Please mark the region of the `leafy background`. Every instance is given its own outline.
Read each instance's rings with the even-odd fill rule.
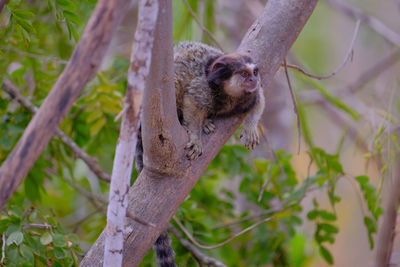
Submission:
[[[383,212],[382,204],[390,186],[399,145],[396,132],[400,108],[398,85],[399,63],[363,85],[353,98],[341,98],[339,91],[393,50],[393,45],[362,23],[354,51],[353,60],[338,74],[329,80],[317,81],[290,69],[290,74],[297,95],[302,134],[301,151],[297,154],[296,126],[286,82],[281,71],[277,72],[275,84],[267,90],[267,117],[264,121],[264,131],[270,142],[264,142],[257,151],[251,153],[238,144],[237,137],[233,137],[221,151],[175,215],[196,240],[203,244],[214,245],[257,222],[270,217],[270,220],[217,249],[201,251],[231,266],[364,266],[372,262],[378,222]],[[102,181],[58,138],[54,136],[18,190],[0,213],[0,231],[5,253],[4,266],[76,266],[104,228],[108,184]],[[62,71],[73,50],[96,3],[92,0],[11,0],[0,13],[0,81],[9,80],[38,108]],[[137,9],[134,5],[116,33],[102,66],[93,80],[87,85],[60,128],[97,161],[105,172],[111,173],[115,147],[119,132],[119,122],[113,122],[122,106]],[[288,59],[316,74],[327,74],[342,62],[351,39],[355,22],[321,0],[291,51]],[[189,4],[205,28],[212,31],[225,51],[234,50],[247,28],[260,10],[258,1],[192,0]],[[33,116],[2,90],[0,96],[0,162],[4,161]],[[197,24],[183,1],[173,0],[174,41],[195,40],[215,45],[210,38]],[[399,6],[395,1],[382,2],[353,0],[348,3],[379,19],[392,29],[400,29]],[[267,125],[273,114],[274,96],[283,95],[282,109],[286,115],[279,118],[286,128],[274,134],[275,125]],[[178,266],[198,266],[193,256],[172,235]],[[149,252],[140,266],[155,266],[154,252]],[[282,147],[274,135],[287,136]],[[241,5],[254,7],[242,13]],[[336,121],[339,116],[346,118],[346,124]],[[311,101],[317,94],[322,101]],[[337,113],[333,117],[327,105]],[[132,184],[138,175],[133,171]],[[173,219],[172,224],[179,229]]]

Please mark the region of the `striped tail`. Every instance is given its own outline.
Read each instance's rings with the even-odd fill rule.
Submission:
[[[155,251],[157,259],[158,266],[161,267],[176,267],[174,255],[174,252],[171,246],[171,241],[169,236],[166,230],[160,234],[153,247]]]

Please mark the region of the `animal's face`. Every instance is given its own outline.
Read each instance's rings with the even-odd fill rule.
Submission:
[[[233,53],[222,56],[218,58],[211,64],[208,76],[208,81],[211,87],[214,86],[224,90],[227,95],[235,97],[239,97],[245,94],[251,94],[256,92],[260,85],[260,79],[257,65],[248,54]]]

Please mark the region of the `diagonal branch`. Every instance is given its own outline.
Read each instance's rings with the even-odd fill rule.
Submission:
[[[382,23],[381,21],[375,18],[364,13],[358,9],[353,7],[350,5],[344,2],[336,0],[324,0],[332,6],[348,16],[359,20],[365,23],[371,27],[375,31],[388,41],[394,44],[400,48],[400,35],[395,32]]]
[[[109,182],[111,177],[99,167],[97,163],[97,160],[89,155],[78,146],[71,138],[67,136],[64,132],[57,128],[55,133],[64,143],[66,145],[80,158],[84,161],[93,173],[100,179],[104,181]],[[38,108],[35,106],[19,92],[18,88],[7,79],[4,79],[3,85],[2,89],[8,93],[11,97],[16,99],[21,105],[33,113],[37,112]]]
[[[148,222],[153,222],[157,227],[151,228],[135,223],[129,224],[124,254],[124,266],[137,266],[159,235],[167,226],[170,219],[224,144],[237,128],[244,117],[236,117],[226,118],[215,121],[217,129],[214,134],[202,137],[204,151],[203,155],[194,161],[187,161],[184,152],[184,145],[187,139],[186,134],[180,125],[176,115],[175,96],[173,89],[172,60],[172,31],[171,0],[167,1],[160,1],[160,10],[152,55],[151,71],[153,77],[148,81],[144,94],[142,123],[143,121],[144,168],[129,193],[129,211]],[[314,9],[318,0],[269,0],[262,14],[249,30],[239,47],[239,51],[248,51],[259,62],[260,72],[263,77],[263,83],[265,87],[269,84],[284,58]],[[82,261],[80,266],[102,266],[105,234],[103,232]]]
[[[14,192],[27,174],[72,106],[78,97],[83,87],[94,75],[99,66],[107,48],[111,40],[112,35],[128,7],[131,2],[130,0],[118,0],[112,1],[100,0],[97,4],[81,38],[62,74],[60,76],[42,105],[27,127],[24,133],[14,148],[0,168],[0,206],[1,208]]]

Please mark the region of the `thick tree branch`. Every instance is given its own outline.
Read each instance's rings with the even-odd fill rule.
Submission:
[[[99,66],[111,39],[112,35],[123,16],[131,0],[115,0],[113,1],[101,0],[97,4],[95,9],[76,48],[64,70],[39,110],[29,124],[19,141],[0,168],[0,207],[3,206],[17,188],[27,174],[42,151],[46,146],[59,125],[64,118],[79,95],[84,85],[92,78]]]
[[[109,195],[109,202],[107,214],[106,236],[103,267],[113,266],[117,267],[122,266],[124,242],[125,220],[128,203],[128,194],[137,139],[137,134],[140,109],[142,97],[145,86],[146,79],[148,79],[152,48],[154,41],[154,35],[158,11],[158,0],[139,0],[139,21],[135,37],[135,43],[132,51],[130,68],[128,72],[128,83],[126,94],[124,111],[120,133],[116,149]]]
[[[0,13],[4,7],[9,1],[10,0],[0,0]]]
[[[124,266],[137,266],[159,235],[161,231],[165,229],[169,220],[226,141],[233,133],[244,118],[236,117],[223,119],[215,121],[217,129],[214,134],[202,137],[205,153],[195,161],[187,161],[183,148],[187,138],[177,119],[173,87],[172,65],[172,46],[170,1],[160,1],[160,15],[156,35],[151,71],[154,76],[147,84],[143,101],[143,129],[145,156],[144,160],[145,166],[129,193],[129,211],[146,221],[155,223],[155,228],[147,227],[134,222],[129,226],[124,253]],[[240,51],[249,51],[259,63],[263,78],[264,86],[268,85],[295,40],[310,16],[318,0],[269,0],[260,18],[255,22],[246,35],[240,47]],[[104,232],[89,251],[80,266],[102,266],[104,243]],[[168,8],[164,6],[164,2],[168,2]]]

